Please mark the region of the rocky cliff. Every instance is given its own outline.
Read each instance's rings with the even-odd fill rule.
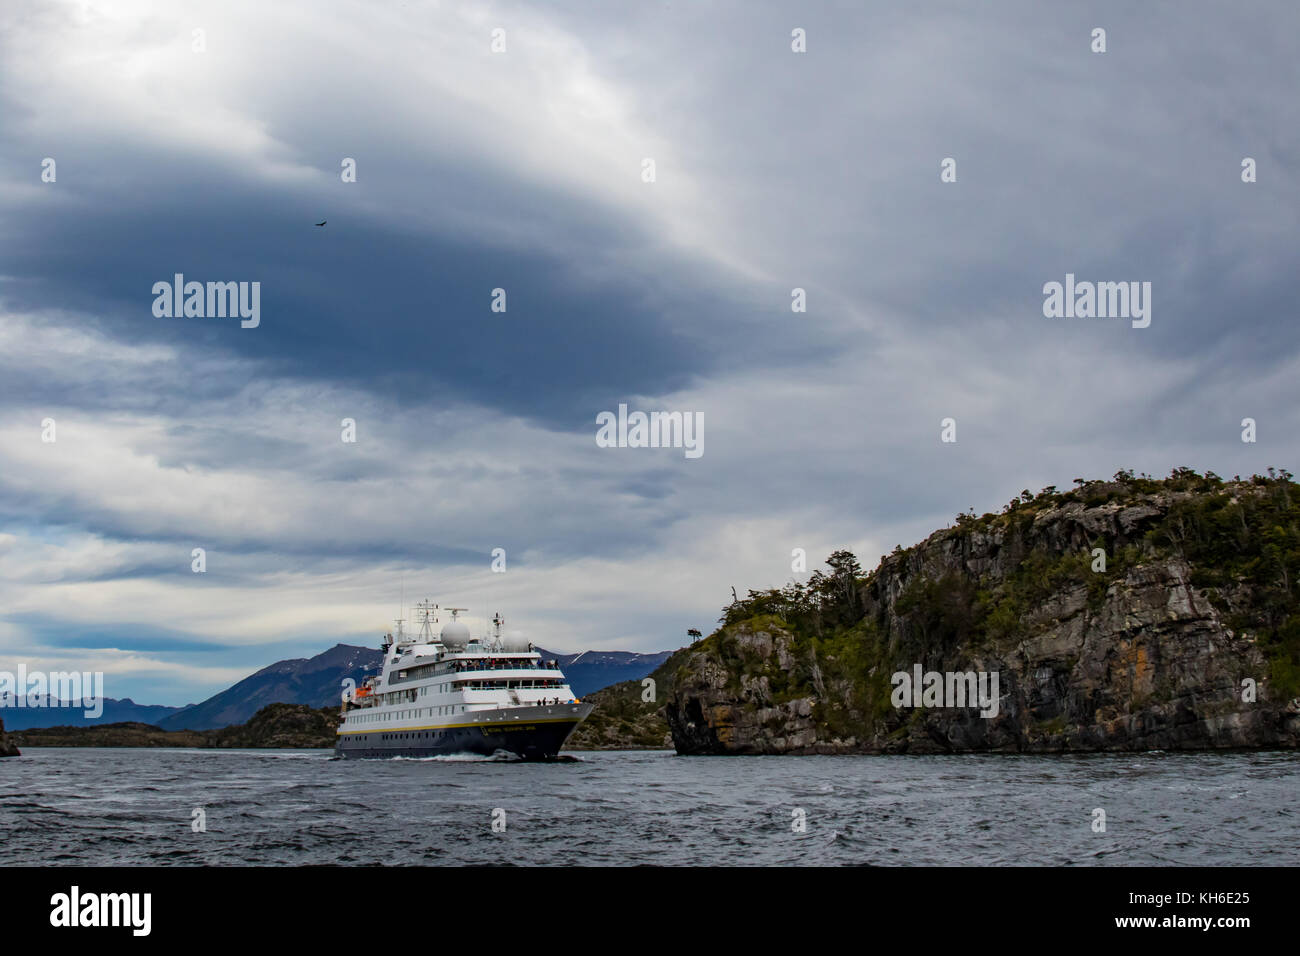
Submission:
[[[0,721],[0,757],[20,756],[20,751],[6,732],[4,728],[3,721]]]
[[[864,576],[851,553],[838,552],[805,583],[750,594],[727,609],[718,632],[682,653],[663,712],[679,754],[1025,752],[1296,747],[1300,740],[1300,492],[1286,472],[1229,481],[1179,468],[1165,481],[1119,473],[1112,482],[1077,482],[1074,492],[1024,492],[997,515],[960,514],[955,524],[907,550],[899,548]]]

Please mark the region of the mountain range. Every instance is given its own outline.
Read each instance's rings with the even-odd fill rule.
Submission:
[[[349,677],[359,685],[365,677],[378,673],[383,653],[378,649],[339,644],[313,657],[284,660],[271,664],[204,701],[182,707],[136,704],[132,699],[104,699],[102,716],[87,719],[82,705],[71,703],[56,707],[35,708],[17,707],[4,709],[3,717],[10,732],[57,726],[83,727],[122,722],[149,724],[165,730],[210,730],[244,723],[268,704],[300,704],[315,708],[338,704],[343,681]],[[671,652],[648,653],[587,651],[567,655],[536,648],[543,658],[556,660],[579,698],[610,684],[642,678],[661,665]]]
[[[102,712],[98,718],[86,718],[82,704],[73,702],[54,707],[21,707],[11,706],[0,708],[0,714],[9,730],[15,731],[56,726],[87,726],[123,722],[134,722],[154,724],[185,708],[161,705],[141,705],[128,698],[119,700],[104,698]]]

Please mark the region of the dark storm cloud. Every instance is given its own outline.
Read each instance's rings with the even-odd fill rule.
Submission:
[[[781,584],[795,545],[817,561],[833,548],[906,546],[966,508],[997,509],[1012,493],[1130,468],[1162,474],[1178,464],[1243,474],[1294,457],[1300,417],[1294,409],[1297,187],[1300,152],[1300,14],[1292,4],[946,4],[766,3],[374,8],[289,15],[234,3],[213,12],[207,59],[188,53],[188,24],[165,9],[81,25],[58,7],[7,25],[0,89],[8,123],[0,137],[0,306],[17,318],[4,355],[0,567],[94,595],[110,615],[111,638],[168,661],[170,648],[222,648],[221,626],[260,644],[237,660],[265,664],[317,601],[353,587],[326,624],[330,635],[357,633],[403,569],[495,599],[508,594],[574,645],[669,646],[664,598],[710,621],[729,588]],[[623,403],[704,413],[705,456],[594,447],[595,414]],[[246,331],[234,319],[155,319],[151,286],[178,271],[191,280],[260,280],[262,325]],[[1152,282],[1152,325],[1043,317],[1043,283],[1076,278]],[[0,617],[6,647],[75,647],[86,626],[66,611],[67,590],[11,587],[4,599],[39,606]],[[205,614],[172,644],[160,620],[183,600]],[[55,412],[74,445],[34,447],[37,422]],[[214,556],[203,590],[186,570],[192,543]],[[485,35],[498,21],[510,32],[510,54],[493,58]],[[497,545],[509,550],[512,574],[491,576],[487,557]],[[59,158],[58,184],[37,182],[41,157]],[[1260,443],[1239,442],[1241,418],[1260,419]],[[359,159],[358,183],[338,181],[342,156]],[[958,443],[938,442],[940,418],[958,419]],[[658,183],[638,182],[642,157],[658,159]],[[342,418],[359,420],[360,442],[340,443]],[[1259,161],[1259,183],[1240,182],[1242,157]],[[791,28],[807,29],[808,53],[790,53]],[[957,183],[939,183],[940,160],[957,159]],[[1108,52],[1089,52],[1092,28],[1107,29]],[[793,287],[807,290],[808,313],[789,311]],[[496,287],[507,289],[508,312],[489,311]]]

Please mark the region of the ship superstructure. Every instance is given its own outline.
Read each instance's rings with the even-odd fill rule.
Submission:
[[[395,632],[384,635],[382,672],[344,693],[336,753],[343,757],[420,757],[459,753],[492,755],[500,750],[524,759],[548,759],[555,756],[573,729],[591,712],[593,705],[577,700],[555,660],[544,660],[531,643],[512,641],[502,637],[503,619],[495,615],[491,634],[474,638],[467,623],[458,617],[466,608],[441,607],[426,601],[416,605],[421,626],[418,635],[409,637],[400,617]]]

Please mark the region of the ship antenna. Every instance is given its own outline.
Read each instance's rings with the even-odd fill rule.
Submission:
[[[417,606],[421,613],[421,637],[424,643],[433,643],[434,640],[431,629],[431,625],[437,620],[434,613],[439,606],[426,599],[424,602],[420,602]]]

